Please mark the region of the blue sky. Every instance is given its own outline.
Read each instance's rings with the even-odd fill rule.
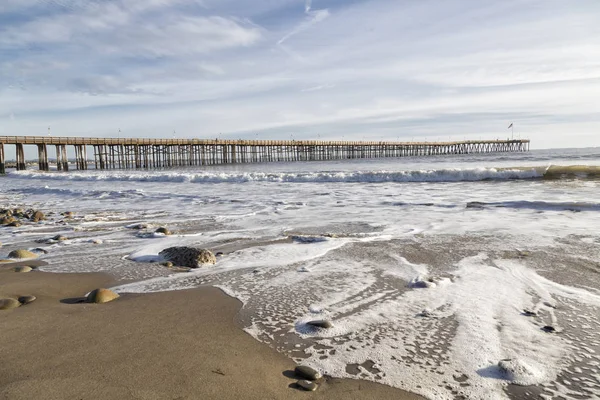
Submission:
[[[508,123],[515,122],[515,136],[530,137],[534,148],[600,146],[600,2],[596,0],[561,1],[553,0],[458,1],[454,0],[351,0],[1,0],[0,5],[0,135],[45,135],[49,125],[54,136],[117,136],[150,137],[186,137],[269,138],[371,140],[448,140],[508,137]]]

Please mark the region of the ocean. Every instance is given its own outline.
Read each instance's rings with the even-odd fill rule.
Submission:
[[[234,165],[144,171],[140,170],[51,172],[11,171],[0,179],[0,206],[42,209],[49,216],[45,222],[13,228],[0,228],[0,259],[17,246],[40,247],[46,250],[44,272],[108,272],[118,280],[117,292],[143,293],[214,285],[243,302],[238,323],[251,335],[297,361],[314,366],[329,375],[371,380],[408,390],[433,399],[600,399],[600,148],[583,149],[536,150],[526,153],[486,154],[432,157]],[[181,272],[160,265],[158,253],[164,248],[181,245],[202,247],[223,253],[215,266]],[[318,330],[306,323],[313,320],[329,320],[334,327]],[[153,233],[161,225],[174,232],[170,237]],[[45,241],[59,233],[69,240]],[[72,210],[75,218],[65,219],[60,213]]]

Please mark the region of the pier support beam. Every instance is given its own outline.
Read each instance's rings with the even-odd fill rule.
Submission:
[[[61,171],[65,171],[65,172],[69,170],[68,162],[66,145],[56,145],[57,170]]]
[[[6,173],[5,166],[5,159],[4,144],[2,143],[0,143],[0,174],[4,174]]]
[[[17,142],[16,147],[16,168],[18,171],[21,170],[26,170],[26,166],[24,152],[23,144]]]
[[[49,171],[48,155],[47,150],[47,146],[44,144],[38,144],[38,162],[39,170],[44,171]]]

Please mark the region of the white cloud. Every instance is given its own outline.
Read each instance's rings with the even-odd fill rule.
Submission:
[[[322,0],[317,4],[296,1],[232,0],[193,2],[181,0],[104,0],[100,1],[66,0],[41,7],[30,4],[19,9],[29,18],[0,26],[0,50],[12,57],[0,60],[0,109],[11,110],[20,118],[0,120],[0,132],[16,131],[31,135],[50,123],[57,132],[99,134],[115,131],[115,125],[142,135],[158,135],[176,130],[180,136],[210,136],[217,132],[238,136],[250,131],[275,136],[294,131],[295,137],[312,137],[317,131],[324,137],[363,137],[365,131],[377,139],[396,138],[399,131],[409,136],[488,135],[506,134],[506,121],[514,120],[521,133],[555,144],[578,145],[571,140],[562,139],[558,131],[575,131],[581,145],[600,144],[600,119],[596,105],[600,92],[600,51],[594,39],[600,36],[600,27],[593,18],[600,12],[600,2],[583,0],[575,6],[556,0],[523,2],[483,2],[456,0],[441,3],[376,0],[332,3]],[[16,2],[7,0],[9,5],[16,11]]]

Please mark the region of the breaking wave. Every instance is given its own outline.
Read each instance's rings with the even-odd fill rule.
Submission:
[[[200,172],[182,171],[121,171],[117,172],[95,171],[61,173],[57,172],[22,171],[9,173],[9,177],[22,178],[52,180],[83,181],[115,181],[201,183],[235,183],[258,182],[294,183],[321,182],[328,183],[345,182],[349,183],[430,182],[493,181],[529,179],[579,179],[600,178],[600,166],[546,166],[540,167],[440,169],[402,171],[331,171],[309,172],[240,172],[232,173],[204,171]]]

